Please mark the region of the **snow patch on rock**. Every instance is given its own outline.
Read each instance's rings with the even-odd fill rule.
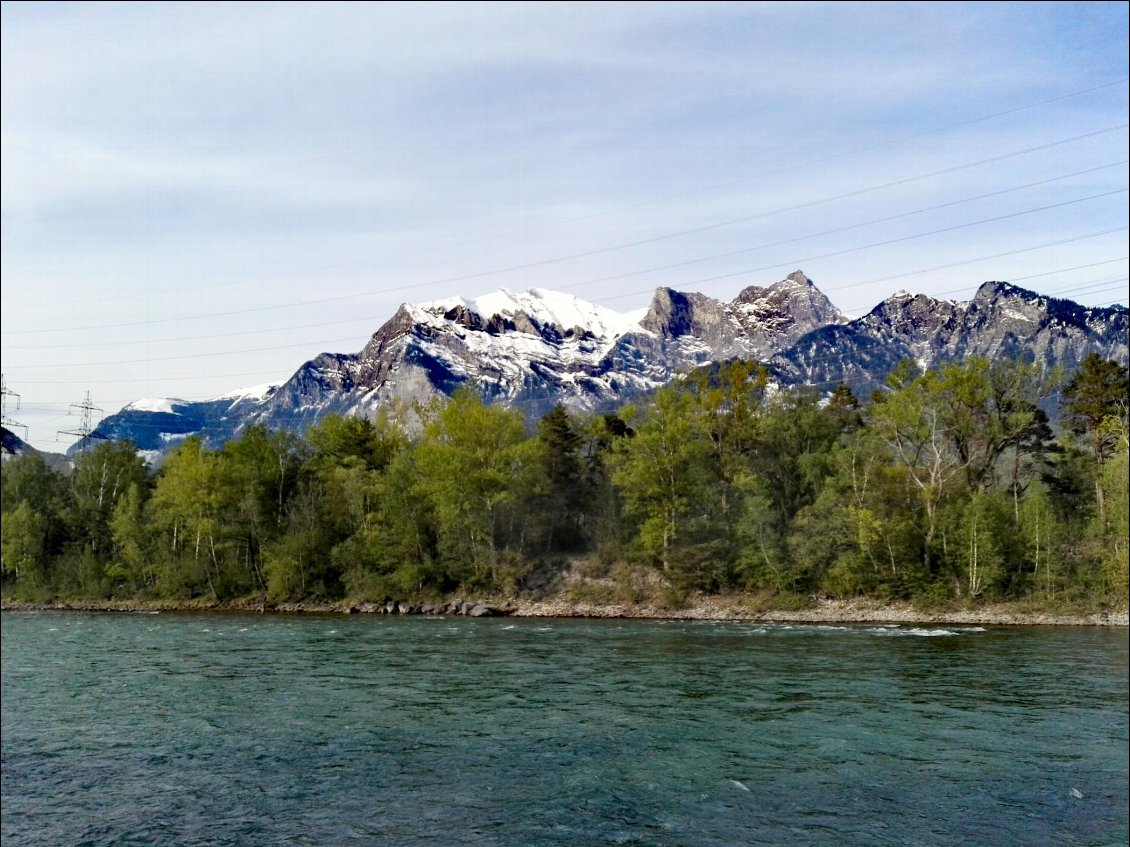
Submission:
[[[173,409],[173,404],[183,405],[186,401],[174,398],[143,398],[128,404],[123,409],[123,411],[129,411],[174,414],[180,414]]]

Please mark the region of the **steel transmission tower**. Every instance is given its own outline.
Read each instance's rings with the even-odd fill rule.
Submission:
[[[24,441],[27,441],[28,435],[28,427],[8,417],[7,410],[8,397],[15,397],[15,409],[17,412],[20,408],[20,395],[9,390],[6,384],[6,380],[0,374],[0,421],[2,421],[2,425],[10,430],[18,428],[24,430]]]
[[[80,422],[78,430],[58,431],[58,435],[79,436],[80,454],[84,454],[88,443],[91,438],[105,439],[107,437],[94,433],[91,423],[92,419],[92,412],[104,412],[101,408],[93,405],[90,391],[88,390],[81,404],[71,404],[68,414],[73,414],[77,409],[80,415]]]

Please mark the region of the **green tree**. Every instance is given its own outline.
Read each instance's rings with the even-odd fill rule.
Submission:
[[[2,490],[0,497],[0,508],[5,513],[13,511],[25,504],[44,520],[43,554],[45,566],[58,557],[71,539],[73,531],[72,523],[74,514],[72,488],[63,476],[50,468],[38,454],[29,453],[4,461],[0,475]]]
[[[1034,588],[1050,599],[1055,596],[1060,585],[1062,567],[1057,547],[1063,531],[1047,487],[1041,480],[1035,480],[1026,489],[1021,500],[1019,527]]]
[[[373,419],[362,417],[345,417],[338,415],[329,415],[308,429],[306,436],[307,440],[317,455],[338,461],[351,457],[359,458],[369,468],[383,471],[407,444],[407,434],[400,415],[394,410],[382,407]]]
[[[108,577],[125,585],[128,591],[150,590],[155,587],[156,579],[149,556],[149,530],[144,517],[143,489],[134,481],[123,496],[119,497],[110,520],[110,527],[114,550],[114,558],[106,572]]]
[[[943,560],[948,564],[957,595],[977,598],[988,593],[995,593],[1007,585],[1009,556],[1014,528],[1010,504],[994,492],[978,491],[968,498],[954,500],[948,503],[943,518],[944,537]]]
[[[1050,459],[1059,449],[1047,415],[1040,406],[1051,398],[1062,382],[1062,373],[1057,369],[1048,372],[1040,369],[1035,363],[1017,359],[1004,359],[992,362],[989,372],[990,395],[989,402],[996,440],[997,457],[990,457],[988,464],[1001,470],[1012,496],[1015,520],[1019,521],[1020,500],[1028,485],[1047,472]]]
[[[777,533],[783,537],[787,534],[789,524],[800,510],[814,501],[831,469],[829,462],[832,449],[838,442],[842,432],[843,418],[838,408],[830,410],[822,405],[818,393],[802,388],[784,392],[767,405],[761,419],[752,460],[752,468],[765,479],[772,494]]]
[[[45,586],[48,581],[47,567],[48,561],[46,545],[47,531],[47,519],[26,501],[11,510],[3,512],[0,530],[0,543],[2,547],[3,573],[25,586],[36,588]]]
[[[536,479],[533,484],[535,501],[533,505],[542,528],[545,550],[576,550],[582,540],[582,517],[590,492],[581,457],[582,438],[567,411],[559,403],[538,421]]]
[[[440,553],[453,565],[464,563],[470,566],[465,575],[469,583],[488,587],[499,583],[502,563],[497,542],[502,529],[503,507],[512,500],[514,492],[513,480],[522,476],[524,466],[532,460],[533,444],[525,438],[524,421],[519,411],[486,405],[474,391],[459,389],[449,401],[425,411],[425,426],[415,454],[415,463],[420,475],[418,484],[435,515]]]
[[[745,490],[749,487],[750,459],[756,448],[768,381],[768,373],[764,366],[742,360],[733,360],[698,369],[686,378],[685,386],[695,401],[690,413],[696,418],[710,449],[709,471],[714,490],[712,494],[714,535],[729,543],[738,522],[743,519],[743,499]]]
[[[0,496],[0,506],[4,511],[13,510],[25,501],[35,510],[45,515],[54,516],[62,510],[70,493],[62,476],[51,469],[38,453],[27,453],[4,461],[0,475],[0,485],[2,489]]]
[[[801,510],[792,524],[789,543],[798,570],[834,596],[850,596],[862,593],[906,597],[922,592],[930,583],[930,574],[924,570],[920,536],[916,526],[919,508],[916,491],[908,498],[906,471],[894,465],[887,443],[863,426],[830,452],[828,459],[829,474],[816,500]]]
[[[261,425],[253,425],[244,430],[238,439],[230,440],[215,457],[220,518],[216,531],[226,547],[230,545],[233,561],[239,561],[242,573],[234,579],[237,583],[246,580],[260,591],[266,584],[261,564],[263,547],[284,532],[287,514],[287,503],[297,486],[299,470],[305,457],[303,445],[297,437],[285,431],[272,431]]]
[[[998,486],[1003,474],[1007,473],[1016,503],[1025,481],[1023,471],[1050,446],[1052,435],[1045,416],[1038,404],[1051,396],[1059,380],[1055,374],[1045,374],[1033,363],[1007,359],[992,363],[981,357],[969,357],[962,362],[944,365],[930,386],[945,426],[946,436],[964,469],[969,494],[992,490]]]
[[[953,446],[945,417],[944,386],[941,375],[932,371],[915,378],[905,363],[887,380],[891,391],[885,395],[877,395],[870,414],[870,427],[887,445],[895,461],[904,472],[922,510],[923,564],[927,573],[934,573],[934,543],[938,531],[939,509],[951,481],[966,468],[967,461]]]
[[[440,560],[437,549],[436,522],[426,493],[419,483],[421,477],[413,450],[407,447],[394,457],[380,478],[374,492],[373,509],[368,514],[364,527],[337,546],[335,552],[350,596],[367,599],[406,599],[456,588],[463,574],[449,571]]]
[[[269,596],[275,600],[299,599],[305,597],[324,599],[340,596],[342,588],[340,571],[335,567],[330,551],[342,536],[331,516],[332,502],[324,482],[315,475],[305,475],[288,502],[285,533],[264,550],[264,568]]]
[[[1127,418],[1128,392],[1128,369],[1112,360],[1105,360],[1095,352],[1085,357],[1078,371],[1063,391],[1062,413],[1065,427],[1089,449],[1094,461],[1094,484],[1095,500],[1100,524],[1106,524],[1105,492],[1103,487],[1101,469],[1106,459],[1116,451],[1120,431],[1124,429]]]
[[[77,531],[95,558],[100,561],[109,561],[113,551],[112,536],[110,524],[115,507],[131,486],[147,487],[149,483],[149,471],[131,442],[100,441],[93,449],[86,452],[77,461],[71,477],[76,516],[74,522]]]
[[[164,546],[161,557],[162,567],[160,580],[163,591],[174,595],[195,594],[206,588],[212,599],[219,599],[218,585],[221,567],[220,560],[222,546],[216,543],[223,521],[223,500],[220,482],[220,464],[216,455],[205,450],[200,439],[193,435],[166,457],[149,504],[151,526],[161,534]]]
[[[621,513],[622,506],[618,491],[612,480],[612,465],[617,442],[635,437],[635,431],[617,414],[607,413],[590,418],[582,427],[583,442],[581,448],[583,488],[588,494],[581,519],[583,526],[585,543],[602,559],[609,563],[620,558],[628,535],[626,530],[627,524]]]
[[[635,428],[635,437],[618,441],[612,478],[621,494],[626,512],[639,520],[638,540],[643,550],[661,564],[665,572],[672,573],[676,544],[692,541],[701,525],[707,522],[715,505],[710,469],[713,451],[701,418],[695,415],[693,398],[689,393],[674,386],[660,389],[643,419]]]
[[[1108,593],[1124,602],[1130,587],[1130,552],[1127,547],[1130,534],[1130,457],[1127,451],[1125,429],[1120,441],[1116,441],[1115,452],[1105,459],[1100,477],[1100,483],[1106,495],[1108,508],[1105,521],[1098,527],[1102,541],[1101,566]]]

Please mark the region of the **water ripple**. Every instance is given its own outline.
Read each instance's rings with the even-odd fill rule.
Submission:
[[[5,845],[177,845],[422,844],[468,845],[1009,844],[1043,845],[1127,842],[1127,631],[622,621],[435,620],[207,615],[117,616],[3,613],[1,836]]]

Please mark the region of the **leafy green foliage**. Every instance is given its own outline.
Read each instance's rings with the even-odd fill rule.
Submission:
[[[419,426],[411,435],[402,410],[382,410],[373,420],[325,417],[302,438],[253,426],[217,452],[189,438],[152,473],[128,444],[101,443],[78,460],[70,476],[58,475],[33,454],[12,459],[2,466],[2,577],[5,593],[20,596],[324,599],[419,599],[459,592],[510,593],[571,557],[584,557],[608,597],[632,601],[657,590],[669,602],[685,602],[692,593],[740,589],[798,598],[815,593],[935,601],[1033,597],[1052,602],[1124,601],[1127,589],[1130,500],[1125,367],[1092,356],[1063,391],[1063,430],[1055,434],[1045,413],[1059,383],[1029,363],[972,359],[919,375],[905,362],[865,406],[841,385],[825,400],[807,389],[770,393],[765,369],[740,360],[712,365],[666,387],[640,408],[582,418],[555,407],[529,432],[519,411],[489,405],[469,390],[412,412]]]

